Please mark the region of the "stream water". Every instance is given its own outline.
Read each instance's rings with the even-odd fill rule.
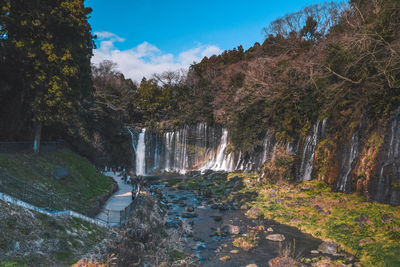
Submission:
[[[265,238],[267,234],[266,232],[261,233],[258,246],[247,252],[233,246],[232,242],[235,238],[247,233],[249,227],[255,227],[263,224],[266,229],[270,227],[273,229],[273,234],[283,234],[286,239],[282,245],[283,249],[287,244],[291,244],[294,256],[299,257],[310,257],[310,250],[316,250],[321,241],[301,232],[294,228],[279,224],[269,220],[259,219],[253,220],[246,217],[243,210],[238,209],[231,205],[225,210],[218,209],[216,203],[212,200],[199,195],[192,191],[168,187],[164,184],[160,183],[153,183],[152,187],[157,189],[157,191],[162,193],[162,199],[168,210],[166,214],[167,227],[172,228],[184,228],[186,233],[184,236],[185,246],[185,251],[188,255],[192,255],[198,260],[196,265],[205,266],[245,266],[249,264],[257,264],[258,267],[263,266],[268,266],[268,261],[273,258],[279,256],[279,242],[270,241]],[[219,229],[223,231],[225,225],[231,225],[240,227],[240,233],[236,235],[227,233],[221,235]],[[225,262],[219,259],[225,256],[230,256],[230,259]]]

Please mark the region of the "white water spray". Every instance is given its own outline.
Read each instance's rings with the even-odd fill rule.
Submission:
[[[145,156],[145,134],[146,130],[145,127],[139,135],[138,143],[137,148],[135,151],[136,153],[136,175],[146,175]]]

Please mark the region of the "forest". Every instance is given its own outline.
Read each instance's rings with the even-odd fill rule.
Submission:
[[[308,133],[313,122],[322,118],[329,118],[329,126],[335,139],[343,139],[343,128],[355,129],[361,119],[366,121],[369,128],[383,127],[397,105],[400,94],[400,58],[399,54],[400,38],[400,19],[399,2],[395,0],[352,0],[347,4],[331,2],[315,5],[277,19],[264,28],[265,39],[262,44],[257,43],[245,51],[241,46],[207,58],[191,66],[187,73],[175,72],[161,73],[137,83],[125,78],[114,62],[106,61],[97,66],[90,64],[95,39],[88,21],[91,9],[85,6],[82,0],[67,1],[59,0],[43,6],[40,0],[26,2],[22,0],[3,0],[0,21],[0,59],[0,90],[1,100],[0,139],[9,141],[26,140],[38,141],[39,136],[47,140],[66,139],[80,147],[87,147],[86,155],[92,150],[112,152],[116,148],[108,145],[111,139],[123,141],[122,133],[126,134],[125,126],[146,127],[162,131],[200,122],[221,125],[230,129],[232,148],[249,154],[259,145],[268,128],[274,129],[276,139],[283,141],[292,141]],[[351,136],[352,130],[346,133]]]

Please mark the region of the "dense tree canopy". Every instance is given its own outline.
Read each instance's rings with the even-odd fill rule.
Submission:
[[[2,114],[5,118],[0,121],[7,123],[13,120],[22,121],[21,125],[16,125],[10,133],[18,131],[28,123],[34,121],[38,128],[43,124],[49,124],[54,122],[71,121],[77,119],[85,102],[89,100],[93,92],[91,77],[90,60],[94,43],[87,17],[91,9],[84,6],[83,0],[56,0],[52,1],[34,0],[30,1],[18,0],[2,0],[0,19],[1,53],[2,57],[1,66],[1,87],[0,91],[1,97]],[[1,129],[6,129],[10,125],[2,125]]]

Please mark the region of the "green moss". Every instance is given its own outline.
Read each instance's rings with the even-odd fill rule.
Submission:
[[[23,262],[15,261],[11,260],[13,261],[6,261],[0,262],[0,267],[23,267],[28,266],[27,264]]]
[[[333,192],[324,182],[314,180],[295,185],[289,185],[284,187],[272,184],[264,184],[257,188],[245,189],[248,190],[255,190],[259,193],[255,200],[246,204],[252,207],[258,207],[265,218],[273,219],[279,222],[295,226],[306,232],[323,239],[330,239],[340,244],[344,249],[358,257],[365,266],[400,266],[400,235],[398,231],[400,227],[400,207],[394,207],[378,203],[365,202],[362,197],[355,194],[345,194]],[[390,219],[383,221],[385,217]],[[275,201],[279,199],[279,204]]]
[[[171,250],[168,254],[168,257],[169,261],[173,262],[174,261],[181,260],[185,258],[186,258],[186,254],[183,252],[179,250],[175,249]]]

